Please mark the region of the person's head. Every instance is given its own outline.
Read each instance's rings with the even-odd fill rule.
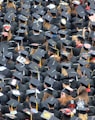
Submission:
[[[88,97],[88,93],[85,86],[80,86],[77,91],[77,93],[78,97],[84,100],[86,104],[87,102],[88,104],[89,98]]]
[[[75,42],[76,42],[76,45],[82,44],[84,40],[82,36],[77,36],[77,38]]]

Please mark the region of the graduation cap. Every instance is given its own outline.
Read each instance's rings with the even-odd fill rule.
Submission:
[[[55,9],[51,9],[50,12],[52,15],[56,15],[57,14],[57,10]]]
[[[45,36],[49,38],[50,40],[52,37],[52,33],[51,35],[50,31],[46,31],[45,34]]]
[[[46,101],[49,105],[54,106],[56,102],[56,99],[53,97],[48,97],[46,100]]]
[[[89,63],[83,59],[79,59],[81,60],[78,60],[78,63],[83,66],[87,65]]]
[[[14,77],[20,80],[22,80],[23,76],[23,74],[21,72],[15,71],[13,74]]]
[[[18,19],[25,22],[29,19],[28,18],[21,14],[21,16],[20,14],[18,18],[20,18]]]
[[[44,19],[49,22],[51,22],[52,18],[50,15],[46,14],[47,15],[43,16],[43,20]]]
[[[91,76],[91,70],[88,68],[83,66],[82,68],[81,66],[81,71],[83,74],[83,75],[88,77],[89,79]]]
[[[44,92],[49,93],[47,94],[53,95],[53,93],[54,89],[51,87],[47,87],[49,88],[46,88]]]
[[[11,79],[9,82],[9,84],[15,87],[17,87],[18,83],[19,82],[15,79]]]
[[[61,120],[57,118],[58,117],[52,116],[51,117],[49,120]]]
[[[22,6],[22,8],[28,10],[26,9],[30,9],[31,5],[30,7],[30,4],[25,4],[25,2]]]
[[[65,35],[69,32],[65,30],[66,31],[60,30],[57,32],[61,35]]]
[[[68,94],[66,95],[71,95],[71,91],[65,88],[60,92],[63,93],[61,92]]]
[[[66,69],[71,68],[71,63],[69,62],[70,63],[64,62],[63,63],[62,61],[61,66]]]
[[[42,27],[41,26],[39,22],[37,22],[33,24],[32,29],[36,31],[40,31]]]
[[[10,99],[7,103],[9,106],[13,107],[17,107],[19,103],[19,102],[14,99]]]
[[[85,17],[86,15],[84,8],[80,5],[76,8],[76,9],[79,16],[81,17]]]
[[[59,50],[58,49],[51,46],[49,46],[49,50],[54,53],[58,55],[59,57]]]
[[[48,41],[48,45],[54,47],[56,47],[56,43],[57,44],[54,40],[50,39]]]
[[[48,67],[51,68],[55,68],[55,70],[58,65],[58,62],[53,58],[51,58],[49,62],[47,64]]]
[[[11,90],[12,95],[18,98],[18,102],[20,102],[20,98],[21,94],[19,90],[15,89]]]
[[[67,57],[71,54],[65,51],[63,52],[62,50],[61,55],[64,59],[64,57],[69,58]]]
[[[26,95],[30,95],[35,94],[36,90],[35,92],[35,89],[27,89],[26,91]]]
[[[29,102],[30,100],[31,105],[32,103],[36,105],[37,102],[39,104],[40,103],[40,99],[35,98],[37,97],[31,96]]]
[[[34,13],[32,14],[33,18],[34,18],[38,20],[40,17],[40,15],[36,13]]]
[[[25,50],[21,50],[20,53],[22,56],[28,56],[28,52]]]
[[[5,84],[4,82],[0,82],[0,88],[2,88],[6,85]]]
[[[58,72],[53,68],[50,68],[47,72],[47,73],[50,77],[55,78],[55,76],[56,76]]]
[[[20,63],[19,63],[15,65],[16,70],[20,72],[25,72],[26,69],[25,66]],[[23,74],[24,76],[24,73]]]
[[[33,70],[38,71],[39,67],[37,63],[33,62],[32,61],[29,65],[29,68]]]
[[[38,9],[37,13],[42,16],[44,16],[46,12],[42,9],[43,10],[39,9]]]
[[[80,5],[80,1],[78,0],[73,0],[72,3],[76,5]]]
[[[85,44],[83,45],[86,50],[89,50],[91,48],[91,44],[87,43],[83,43]]]
[[[56,26],[55,25],[51,25],[50,30],[52,33],[57,34],[59,28]]]
[[[4,20],[8,21],[10,23],[16,16],[14,13],[9,11],[9,12],[6,13],[4,17]]]
[[[32,80],[31,78],[29,84],[33,85],[34,87],[38,87],[40,85],[40,81],[32,77]]]
[[[18,34],[23,34],[27,31],[25,29],[21,29],[21,28],[16,31]]]
[[[41,46],[39,45],[41,44],[36,43],[31,43],[33,44],[29,44],[30,48],[36,49]]]
[[[13,57],[13,53],[11,52],[9,52],[4,56],[8,59],[12,59]]]
[[[44,80],[44,83],[50,86],[53,86],[55,80],[52,78],[48,76],[46,76]]]
[[[54,114],[46,110],[45,109],[41,115],[41,119],[42,118],[46,120],[49,120]]]
[[[17,118],[14,114],[9,113],[5,113],[4,116],[11,120],[13,120]]]
[[[88,87],[88,89],[91,82],[91,79],[84,76],[83,78],[82,76],[79,80],[80,83],[86,87]]]
[[[70,45],[71,41],[66,39],[62,39],[61,41],[63,45],[68,46]]]

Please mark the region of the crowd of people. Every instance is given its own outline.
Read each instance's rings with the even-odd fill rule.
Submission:
[[[95,0],[0,0],[0,120],[95,120],[95,56]]]

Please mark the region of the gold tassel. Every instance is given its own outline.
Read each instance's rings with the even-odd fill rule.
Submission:
[[[38,112],[38,103],[36,101],[36,109]]]

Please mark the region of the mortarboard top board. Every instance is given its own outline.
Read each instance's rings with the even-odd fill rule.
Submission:
[[[36,49],[41,45],[37,43],[33,43],[28,45],[31,46],[29,47]]]
[[[42,118],[46,120],[49,120],[53,115],[54,117],[54,114],[46,110],[45,109],[41,115],[41,119]]]
[[[23,74],[21,72],[15,71],[13,74],[14,77],[20,80],[22,80],[23,76]]]
[[[9,106],[16,107],[18,106],[19,102],[14,99],[10,99],[7,103]]]
[[[16,89],[12,89],[14,90],[11,90],[11,93],[15,96],[17,97],[21,95],[20,91]]]
[[[22,28],[18,29],[16,32],[19,34],[22,33],[22,34],[26,32],[26,30],[24,29],[20,29]]]
[[[7,11],[11,13],[16,13],[16,10],[13,8],[7,8]]]
[[[40,0],[34,0],[34,1],[39,3],[40,2],[42,1]]]
[[[57,34],[58,31],[58,27],[54,25],[51,25],[50,30],[52,33]]]
[[[43,16],[43,20],[44,19],[49,22],[53,19],[52,18],[50,15],[46,14],[47,15]]]
[[[29,89],[27,90],[26,91],[26,95],[35,94],[36,90],[35,92],[35,89]]]
[[[89,63],[83,59],[79,59],[81,60],[78,60],[78,63],[83,66],[87,65]]]
[[[44,82],[49,85],[52,86],[53,86],[53,84],[55,80],[51,78],[48,76],[46,76]]]
[[[27,29],[27,25],[23,23],[22,22],[19,26],[20,29]]]
[[[87,86],[90,85],[91,81],[92,80],[86,77],[83,77],[79,79],[79,83],[85,86],[85,87],[89,87]]]
[[[67,63],[68,62],[62,62],[61,65],[62,67],[67,69],[70,68],[71,68],[71,62]]]
[[[73,0],[72,3],[76,5],[80,5],[80,1],[78,0]]]
[[[48,97],[46,100],[46,102],[50,105],[54,105],[56,103],[56,99],[53,97]]]
[[[51,68],[55,68],[55,70],[58,65],[58,63],[53,57],[47,64],[48,67]]]
[[[39,56],[44,57],[46,53],[46,51],[44,49],[38,48],[35,53],[37,55],[41,55]]]
[[[51,8],[50,13],[55,14],[57,13],[57,10],[56,9],[52,9]]]
[[[76,9],[79,16],[81,17],[85,17],[86,15],[86,13],[84,9],[80,4]]]
[[[25,66],[20,63],[19,63],[15,65],[16,70],[20,72],[25,71]]]
[[[20,53],[21,55],[28,56],[28,52],[25,50],[21,50]]]
[[[16,79],[11,79],[9,82],[9,84],[15,87],[17,86],[18,82]]]
[[[32,16],[33,17],[36,19],[39,19],[40,17],[40,15],[36,13],[33,13]]]
[[[57,44],[54,40],[50,39],[48,41],[48,45],[54,47],[56,47],[56,43]]]
[[[40,85],[40,81],[35,78],[31,77],[33,78],[31,78],[29,83],[34,86],[37,87]]]
[[[37,62],[35,63],[39,64],[40,60],[41,62],[42,56],[43,55],[37,54],[33,54],[32,57],[33,62]]]
[[[62,18],[66,18],[66,19],[70,18],[70,16],[67,12],[63,11],[61,14]]]
[[[2,97],[4,95],[1,91],[0,93],[0,97]]]
[[[51,117],[49,120],[61,120],[57,118],[58,117],[52,116]]]
[[[32,30],[40,31],[42,27],[41,26],[38,22],[34,24],[33,23]]]
[[[58,49],[51,46],[49,46],[49,50],[54,53],[57,54],[58,54],[59,50]]]
[[[85,112],[89,111],[89,108],[87,107],[78,107],[76,110],[78,111]]]
[[[17,118],[14,114],[9,113],[5,113],[4,116],[11,120],[13,120]]]
[[[33,62],[32,61],[29,65],[29,68],[33,70],[38,71],[39,67],[37,63]]]
[[[43,10],[39,9],[38,9],[37,13],[42,16],[44,16],[46,12],[42,9]]]
[[[22,6],[22,8],[26,9],[30,9],[30,4],[25,4],[25,2]]]
[[[13,19],[14,18],[17,16],[12,12],[7,12],[4,17],[4,21],[5,20],[9,22],[11,22]]]
[[[95,11],[92,9],[88,9],[90,10],[86,10],[87,14],[92,15],[95,13]]]
[[[51,39],[52,37],[52,33],[51,35],[50,31],[46,31],[45,34],[45,36]]]
[[[15,42],[19,42],[23,41],[24,37],[19,36],[15,36],[14,40]]]
[[[67,58],[70,54],[70,53],[65,51],[64,53],[62,50],[61,55],[62,57],[66,57]]]
[[[65,35],[69,32],[65,30],[66,31],[60,30],[59,29],[58,34],[59,34]]]
[[[18,18],[20,19],[18,20],[25,21],[25,23],[28,19],[28,18],[21,14],[21,16],[20,14]]]
[[[66,46],[69,46],[71,42],[70,40],[64,39],[60,41],[62,42],[62,44]]]
[[[30,98],[30,102],[35,104],[38,103],[39,104],[40,103],[40,99],[36,99],[36,97],[32,96]]]
[[[69,95],[71,94],[71,91],[65,88],[61,91],[61,92],[65,93]]]
[[[53,93],[54,89],[50,87],[49,87],[47,88],[46,88],[44,92],[48,93],[52,95],[53,95]]]
[[[55,9],[56,7],[56,5],[55,5],[51,3],[51,5],[50,3],[47,7],[47,9],[52,10],[50,9]]]
[[[88,68],[83,66],[82,68],[81,66],[81,72],[84,74],[82,75],[86,75],[89,79],[91,76],[91,70]]]
[[[4,56],[8,59],[12,59],[13,55],[13,53],[11,52],[9,52]]]
[[[55,77],[58,72],[53,68],[52,68],[48,70],[47,73],[49,76],[53,78],[54,77]]]
[[[90,8],[95,10],[95,4],[93,0],[90,4]]]
[[[75,78],[77,76],[77,72],[75,71],[69,71],[69,73],[67,69],[68,75],[68,77],[71,78]]]

